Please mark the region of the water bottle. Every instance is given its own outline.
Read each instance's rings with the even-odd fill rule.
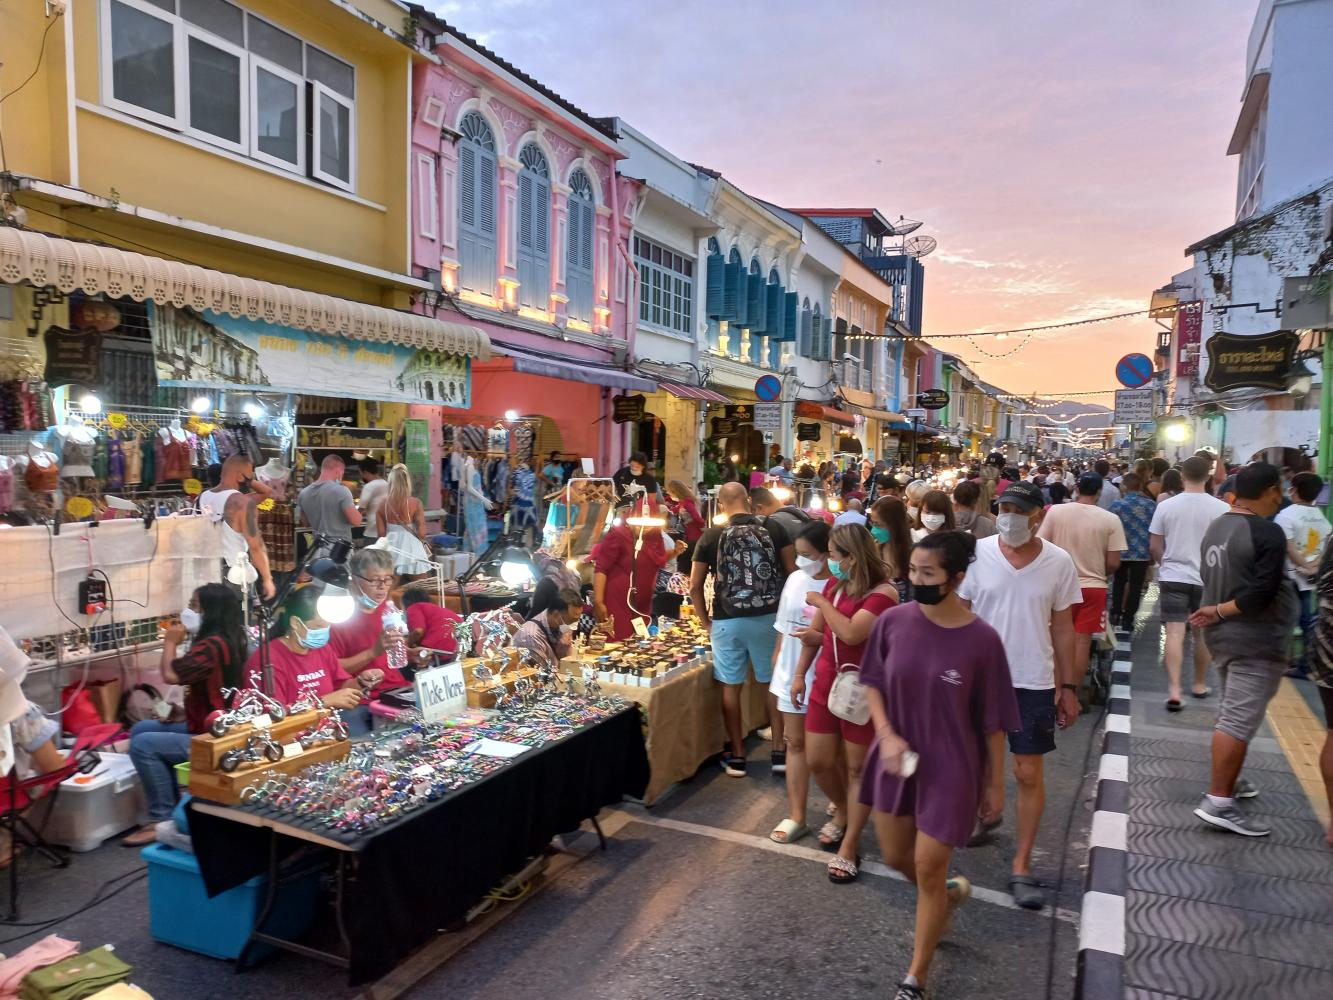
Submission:
[[[389,668],[400,672],[407,666],[408,660],[405,638],[408,632],[405,614],[395,606],[391,600],[386,600],[380,621],[387,632],[393,633],[397,636],[386,645],[386,661]]]

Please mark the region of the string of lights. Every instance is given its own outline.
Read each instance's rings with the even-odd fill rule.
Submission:
[[[1150,313],[1161,316],[1163,309],[1154,310],[1144,309],[1136,310],[1056,323],[1000,330],[957,333],[927,334],[920,338],[928,341],[980,337],[991,337],[1004,338],[1012,335],[1029,334],[1051,330],[1065,329],[1140,316],[1146,316]],[[862,334],[840,334],[846,340],[873,340],[890,339],[881,334]]]
[[[1003,353],[994,353],[989,351],[975,342],[970,336],[968,339],[969,345],[975,350],[986,357],[992,359],[1001,359],[1009,357],[1021,350],[1035,334],[1027,333],[1017,345]]]

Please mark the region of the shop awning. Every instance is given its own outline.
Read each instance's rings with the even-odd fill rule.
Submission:
[[[713,390],[665,380],[659,380],[658,384],[659,388],[679,398],[715,403],[728,404],[732,401],[726,396]]]
[[[860,413],[867,418],[876,419],[891,424],[898,424],[907,423],[904,414],[873,408],[858,406],[854,410]]]
[[[484,332],[476,327],[334,297],[124,250],[0,226],[0,282],[53,286],[68,294],[78,289],[89,295],[100,294],[218,313],[357,340],[392,343],[484,359],[490,358],[490,340]]]
[[[544,357],[507,344],[497,342],[493,345],[496,356],[512,358],[513,371],[614,388],[646,392],[656,391],[658,382],[588,360],[568,361],[550,357]]]
[[[852,415],[843,411],[812,401],[798,401],[796,405],[796,415],[850,427],[855,426],[855,421]]]

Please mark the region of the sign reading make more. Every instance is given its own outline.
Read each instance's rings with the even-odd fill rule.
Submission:
[[[418,708],[426,722],[433,722],[459,714],[467,708],[466,687],[460,663],[452,662],[441,666],[418,672],[414,681]]]

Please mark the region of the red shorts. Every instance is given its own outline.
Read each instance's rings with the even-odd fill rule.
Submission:
[[[1075,632],[1084,635],[1094,635],[1104,633],[1106,626],[1106,611],[1108,590],[1104,588],[1083,588],[1081,592],[1082,600],[1071,607]]]
[[[805,719],[805,731],[809,733],[839,735],[847,742],[869,747],[875,737],[873,723],[857,725],[838,718],[828,708],[827,703],[835,672],[831,667],[826,669],[817,663],[815,679],[811,687]]]

